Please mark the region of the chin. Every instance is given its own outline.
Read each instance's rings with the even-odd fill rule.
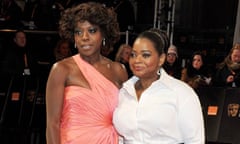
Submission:
[[[143,75],[145,74],[137,72],[133,72],[134,75],[140,78],[145,76]]]

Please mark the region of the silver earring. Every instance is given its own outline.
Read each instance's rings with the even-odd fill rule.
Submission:
[[[74,48],[77,48],[76,43],[74,43]]]
[[[104,37],[103,42],[103,46],[105,46],[106,45],[106,41]]]
[[[157,72],[157,75],[161,76],[161,71],[160,68]]]

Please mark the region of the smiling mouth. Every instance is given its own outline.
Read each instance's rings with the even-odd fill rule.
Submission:
[[[143,69],[141,67],[137,66],[136,65],[133,69],[136,71],[141,71]]]
[[[81,48],[86,50],[91,48],[91,46],[89,45],[83,45],[85,46],[81,46]]]

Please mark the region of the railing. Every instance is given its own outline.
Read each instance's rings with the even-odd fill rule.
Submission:
[[[25,31],[24,29],[24,32],[32,34],[49,34],[58,35],[58,31],[41,30],[30,30],[26,29]],[[131,32],[127,30],[128,31],[122,32],[120,32],[121,37],[122,36],[125,36],[125,43],[128,44],[129,44],[129,39],[130,35],[136,35],[136,34]],[[1,32],[4,33],[13,33],[17,31],[14,29],[0,29],[0,34]]]

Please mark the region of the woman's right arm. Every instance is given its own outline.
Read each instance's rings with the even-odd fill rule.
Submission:
[[[60,123],[62,111],[63,102],[64,98],[64,91],[66,76],[66,68],[60,63],[55,63],[52,68],[49,75],[46,88],[46,99],[47,125],[46,132],[47,144],[60,144]]]

